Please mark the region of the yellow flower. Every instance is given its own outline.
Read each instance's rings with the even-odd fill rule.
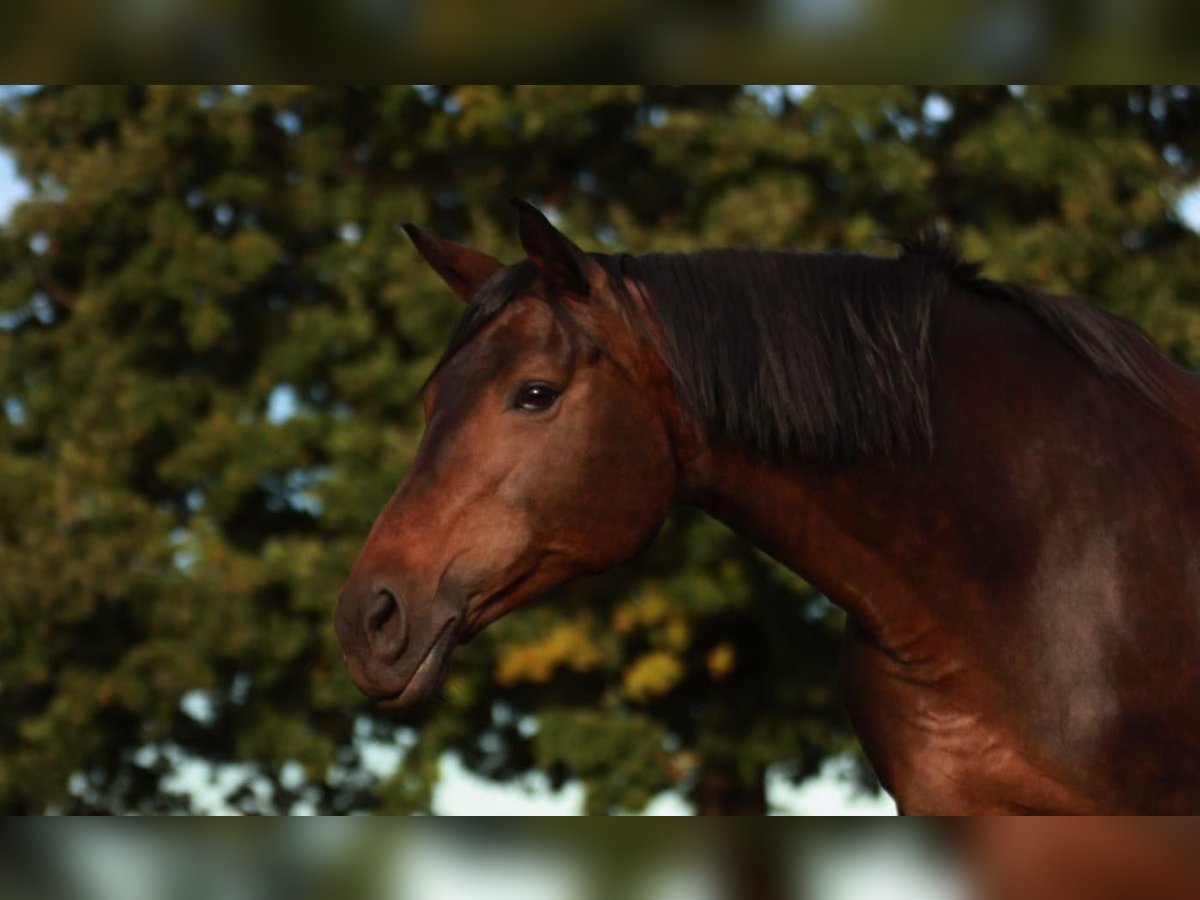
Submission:
[[[623,689],[626,696],[636,701],[643,702],[668,693],[683,677],[683,667],[676,657],[664,651],[652,651],[641,656],[625,671],[623,682]]]

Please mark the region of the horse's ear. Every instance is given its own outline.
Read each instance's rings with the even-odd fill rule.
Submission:
[[[467,247],[438,237],[410,223],[404,223],[403,228],[425,260],[442,278],[460,299],[467,302],[482,282],[504,267],[503,263],[485,254]]]
[[[531,204],[519,198],[512,198],[510,202],[518,212],[518,232],[521,243],[530,260],[549,278],[558,286],[579,296],[584,297],[589,296],[592,279],[599,274],[599,268],[595,261],[552,225],[543,213]]]

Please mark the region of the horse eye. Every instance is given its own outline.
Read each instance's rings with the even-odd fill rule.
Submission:
[[[521,387],[516,396],[513,403],[515,408],[529,412],[543,411],[551,407],[559,396],[560,392],[545,383],[530,383]]]

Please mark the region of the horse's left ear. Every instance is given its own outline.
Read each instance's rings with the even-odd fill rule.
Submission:
[[[568,238],[555,228],[541,211],[523,199],[513,197],[510,202],[518,212],[518,232],[521,243],[530,260],[559,287],[581,297],[587,297],[590,293],[593,280],[602,274],[597,263]]]

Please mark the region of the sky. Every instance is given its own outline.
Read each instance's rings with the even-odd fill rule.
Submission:
[[[444,814],[529,815],[576,815],[582,807],[583,791],[579,784],[569,784],[556,794],[546,790],[537,779],[511,786],[497,784],[473,776],[452,756],[441,761],[442,780],[435,795],[435,809]],[[770,806],[781,815],[863,816],[896,815],[895,803],[888,796],[864,794],[853,785],[847,764],[839,759],[827,763],[821,775],[794,787],[781,779],[768,777],[767,792]],[[682,816],[692,814],[689,808],[678,796],[667,794],[659,797],[650,804],[645,815]]]
[[[0,223],[7,221],[13,207],[28,195],[28,189],[24,182],[19,179],[12,157],[6,152],[0,149]]]

